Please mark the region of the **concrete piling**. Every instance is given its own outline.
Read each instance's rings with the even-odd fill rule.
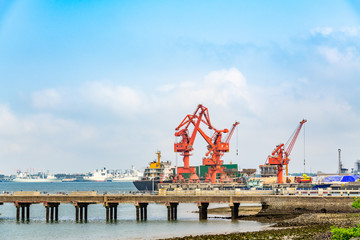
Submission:
[[[136,220],[139,221],[139,209],[140,207],[139,206],[135,206],[136,208]]]
[[[118,203],[107,203],[105,204],[104,204],[106,211],[106,220],[107,222],[112,221],[110,222],[114,221],[117,221],[117,209]]]
[[[54,220],[57,221],[58,221],[58,208],[60,204],[61,203],[53,202],[46,202],[42,203],[44,204],[46,211],[46,221],[49,222],[49,221],[53,222]]]
[[[135,204],[136,210],[136,219],[137,221],[141,220],[142,221],[146,221],[147,219],[147,207],[148,203],[140,203],[136,202]]]
[[[75,218],[76,222],[84,222],[86,223],[88,219],[88,209],[87,211],[88,205],[91,203],[80,203],[76,202],[78,203],[74,203],[75,209]]]
[[[30,207],[31,203],[27,202],[15,202],[16,212],[16,221],[20,221],[20,217],[22,222],[23,221],[24,222],[26,218],[26,221],[30,221]]]
[[[232,220],[234,220],[238,218],[239,216],[239,209],[240,203],[231,203],[230,206],[231,210],[231,214]]]
[[[167,209],[167,211],[168,221],[173,220],[177,220],[177,207],[179,203],[177,202],[169,202],[171,203],[166,203]]]
[[[15,202],[16,212],[16,220],[19,221],[21,217],[21,221],[25,222],[25,218],[27,221],[30,221],[30,207],[31,203],[27,202]],[[20,208],[21,210],[21,215],[20,212]]]
[[[200,202],[198,203],[199,213],[199,220],[207,220],[207,211],[209,204],[208,202]]]

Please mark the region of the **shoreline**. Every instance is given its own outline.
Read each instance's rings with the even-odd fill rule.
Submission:
[[[332,235],[330,231],[330,226],[343,227],[353,227],[360,224],[360,213],[307,213],[294,215],[274,216],[244,215],[242,213],[249,211],[254,211],[256,207],[252,206],[238,214],[242,214],[237,220],[248,221],[256,221],[266,223],[274,223],[270,226],[266,226],[258,231],[246,232],[237,232],[212,234],[192,235],[179,237],[165,238],[161,240],[206,240],[233,239],[305,239],[328,239],[330,240]],[[228,215],[229,211],[226,206],[225,208],[209,209],[210,213],[218,215],[208,218],[218,218],[229,219]]]

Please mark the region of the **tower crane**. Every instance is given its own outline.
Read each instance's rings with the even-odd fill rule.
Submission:
[[[276,146],[272,153],[268,156],[267,161],[264,165],[276,165],[277,167],[277,179],[279,184],[283,183],[283,166],[287,167],[286,168],[286,177],[288,174],[288,165],[290,160],[289,157],[296,141],[303,124],[307,122],[307,120],[303,119],[295,130],[293,134],[291,136],[288,141],[289,144],[286,144],[286,146],[282,143]]]

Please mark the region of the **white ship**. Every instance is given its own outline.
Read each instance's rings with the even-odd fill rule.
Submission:
[[[120,169],[120,171],[115,171],[115,174],[113,179],[111,180],[114,182],[132,182],[136,180],[140,180],[143,176],[143,175],[140,171],[136,170],[134,166],[132,166],[132,169],[125,170],[123,173]]]
[[[87,176],[84,177],[85,182],[86,181],[101,182],[106,182],[110,181],[111,182],[114,177],[113,172],[114,171],[108,170],[105,168],[101,168],[103,169],[97,169],[91,173]]]
[[[54,175],[50,175],[50,174],[45,175],[43,171],[40,175],[32,175],[28,172],[24,172],[18,171],[17,174],[16,178],[13,179],[13,182],[60,182],[61,180],[56,178]]]

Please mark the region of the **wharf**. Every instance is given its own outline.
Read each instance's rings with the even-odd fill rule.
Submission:
[[[30,220],[30,208],[31,204],[43,204],[46,209],[46,220],[58,221],[58,208],[60,204],[72,204],[75,208],[75,220],[78,222],[87,221],[87,207],[91,204],[101,204],[106,208],[106,221],[117,221],[117,208],[119,204],[133,204],[136,208],[136,220],[147,220],[147,208],[148,204],[163,204],[167,207],[168,213],[168,220],[177,220],[177,205],[184,203],[195,203],[199,208],[199,220],[207,219],[207,210],[209,205],[215,203],[221,203],[230,204],[232,219],[239,218],[238,211],[240,204],[249,203],[254,203],[261,204],[262,208],[258,215],[278,215],[297,214],[309,212],[359,212],[352,208],[353,196],[360,194],[359,190],[349,191],[345,194],[334,196],[329,196],[335,192],[327,192],[321,189],[315,192],[306,191],[294,192],[288,191],[278,192],[279,195],[264,191],[253,191],[239,192],[233,191],[194,192],[179,192],[170,194],[162,192],[162,195],[140,194],[98,194],[95,192],[73,192],[69,194],[43,194],[39,192],[16,192],[12,194],[0,194],[0,205],[4,203],[13,203],[16,208],[16,220]]]

